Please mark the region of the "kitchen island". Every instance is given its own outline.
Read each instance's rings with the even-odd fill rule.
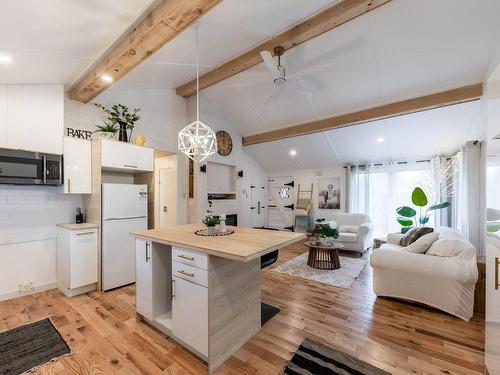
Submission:
[[[214,370],[239,349],[261,329],[261,298],[260,257],[264,255],[305,238],[305,233],[282,232],[240,227],[227,227],[235,233],[226,236],[208,237],[196,235],[196,231],[204,228],[203,224],[189,224],[161,230],[148,230],[130,233],[136,240],[136,308],[138,320],[143,319],[170,337],[207,362],[209,372]]]

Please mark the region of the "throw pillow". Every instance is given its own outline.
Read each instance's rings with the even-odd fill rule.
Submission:
[[[423,236],[434,231],[433,228],[427,227],[417,227],[411,229],[402,236],[400,240],[400,245],[404,247],[408,246]]]
[[[454,239],[442,238],[433,243],[426,253],[427,255],[431,255],[445,257],[453,257],[460,256],[464,251],[471,250],[475,250],[474,246],[467,241]]]
[[[341,225],[338,230],[340,231],[338,232],[351,233],[358,233],[359,227],[357,226]]]
[[[414,242],[408,246],[403,248],[402,250],[407,252],[423,254],[429,249],[434,242],[438,239],[439,235],[438,233],[429,233],[425,235],[424,235]]]

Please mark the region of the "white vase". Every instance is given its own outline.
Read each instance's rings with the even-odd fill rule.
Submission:
[[[214,235],[216,231],[215,230],[215,226],[211,226],[207,227],[208,234],[213,235]]]
[[[329,238],[324,237],[320,237],[320,244],[324,246],[325,246],[329,245],[330,241],[329,242]]]

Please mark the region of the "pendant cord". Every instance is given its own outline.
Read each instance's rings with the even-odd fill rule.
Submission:
[[[197,23],[195,27],[196,33],[196,90],[197,92],[196,97],[197,117],[197,121],[199,121],[199,53],[198,48],[199,50],[198,31],[198,25]]]

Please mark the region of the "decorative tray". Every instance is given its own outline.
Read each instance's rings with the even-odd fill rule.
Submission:
[[[234,230],[230,229],[227,229],[225,233],[220,232],[220,229],[216,229],[215,233],[214,234],[210,234],[208,233],[208,229],[203,229],[195,231],[195,234],[201,236],[207,236],[212,237],[221,236],[225,236],[230,235],[234,233]]]

